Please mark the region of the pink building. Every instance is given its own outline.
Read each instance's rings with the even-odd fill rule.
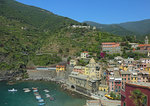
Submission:
[[[150,58],[142,58],[140,59],[141,63],[146,63],[146,64],[150,63]]]
[[[82,66],[75,66],[73,70],[75,72],[79,72],[77,73],[83,74],[84,72],[84,70]]]
[[[131,73],[128,71],[120,71],[120,75],[122,79],[122,84],[121,85],[123,90],[125,87],[125,83],[129,83],[131,80]]]
[[[132,96],[131,92],[134,92],[132,91],[137,90],[143,93],[144,96],[142,101],[142,105],[140,106],[150,106],[150,83],[136,82],[138,83],[126,83],[125,88],[125,90],[121,90],[121,106],[136,106],[135,102],[134,104],[134,99],[131,98]]]
[[[110,77],[109,82],[109,92],[113,92],[120,93],[121,87],[121,78],[118,78]]]

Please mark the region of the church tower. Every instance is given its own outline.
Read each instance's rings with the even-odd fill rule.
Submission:
[[[145,44],[148,44],[149,42],[147,35],[145,38]]]

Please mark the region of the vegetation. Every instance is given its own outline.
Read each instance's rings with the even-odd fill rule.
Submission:
[[[81,59],[79,60],[78,61],[78,65],[82,66],[86,66],[88,63],[88,61],[83,60],[85,59]]]
[[[1,38],[0,45],[0,70],[6,71],[23,72],[26,67],[39,66],[45,66],[57,63],[61,61],[61,56],[67,57],[67,56],[79,54],[81,51],[85,50],[90,52],[99,54],[100,47],[100,43],[108,41],[110,42],[117,41],[122,41],[122,38],[118,36],[112,34],[99,32],[100,31],[95,31],[91,29],[79,28],[69,28],[69,26],[74,25],[87,25],[85,24],[79,23],[73,20],[66,17],[62,17],[54,14],[50,12],[36,7],[24,5],[13,0],[0,0],[0,40]]]
[[[147,96],[142,93],[139,89],[135,89],[137,90],[133,90],[131,93],[131,96],[130,97],[133,101],[136,106],[147,106]]]
[[[114,93],[116,92],[110,92],[110,97],[111,97],[116,100],[121,100],[121,95],[119,94]]]
[[[133,33],[133,32],[126,29],[122,27],[117,24],[109,24],[111,25],[101,24],[89,21],[86,21],[86,23],[92,26],[96,26],[97,29],[103,32],[107,32],[118,35],[125,35],[123,36],[128,35],[135,35],[135,33]]]
[[[131,22],[129,22],[118,24],[111,24],[107,25],[105,24],[101,24],[89,21],[85,22],[86,23],[92,26],[96,26],[98,29],[98,30],[107,32],[119,35],[124,35],[122,36],[127,35],[133,35],[140,36],[142,39],[142,35],[149,34],[150,32],[150,28],[149,30],[150,24],[150,19],[146,19],[146,20]]]

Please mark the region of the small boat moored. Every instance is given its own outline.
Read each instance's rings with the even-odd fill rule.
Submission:
[[[48,94],[46,94],[46,98],[50,97],[50,95]]]
[[[50,91],[46,89],[42,91],[44,91],[44,92],[48,93]]]
[[[40,102],[40,103],[45,101],[43,99],[39,99],[38,102]]]
[[[14,89],[10,89],[7,91],[12,92],[17,92],[17,89],[12,88]]]
[[[38,103],[39,106],[45,105],[45,103]]]

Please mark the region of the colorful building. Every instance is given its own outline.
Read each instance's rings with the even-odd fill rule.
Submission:
[[[64,72],[65,70],[65,65],[56,65],[56,72]]]
[[[125,90],[121,90],[121,106],[150,106],[150,83],[136,82],[138,83],[126,83],[125,88]],[[134,98],[134,97],[138,97],[142,100],[137,103],[141,102],[139,103],[141,104],[137,104],[134,102],[136,102],[138,98]],[[137,94],[141,93],[140,94],[140,95]]]
[[[101,91],[108,92],[108,87],[109,86],[100,84],[99,87],[100,92]]]
[[[139,44],[139,46],[137,46],[141,49],[139,50],[150,50],[150,44]]]
[[[140,71],[138,74],[138,82],[149,82],[149,78],[150,76],[149,72],[145,71]]]
[[[71,74],[69,76],[69,81],[71,85],[71,88],[75,89],[75,90],[83,93],[89,95],[91,95],[91,93],[97,92],[99,88],[100,80],[96,78],[89,78],[88,76],[81,74],[80,74],[77,72],[71,72]]]
[[[123,90],[125,87],[125,83],[129,83],[131,80],[131,73],[128,71],[120,71],[120,75],[122,79],[122,85],[121,86]]]
[[[110,54],[115,53],[121,53],[121,48],[119,43],[111,42],[106,42],[101,44],[103,45],[101,46],[102,48],[103,53],[105,50],[105,52]]]
[[[78,72],[80,74],[84,74],[85,71],[84,70],[82,67],[83,66],[75,66],[73,70],[74,72]]]
[[[73,66],[75,66],[77,64],[76,60],[72,59],[70,61],[70,65]]]
[[[131,77],[131,82],[138,82],[138,76],[137,72],[132,72]]]
[[[87,58],[88,56],[88,52],[86,51],[82,52],[81,53],[81,58]]]
[[[121,87],[121,80],[123,79],[120,78],[110,77],[109,82],[109,92],[113,92],[120,93]]]

